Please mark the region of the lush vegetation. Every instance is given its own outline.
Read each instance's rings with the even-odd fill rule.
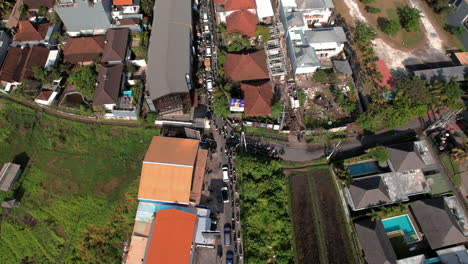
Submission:
[[[137,46],[132,46],[131,49],[136,59],[143,59],[147,60],[147,56],[149,40],[149,33],[147,32],[141,32],[137,33],[132,33],[132,38],[134,39],[138,39],[139,41]]]
[[[97,73],[96,69],[94,64],[90,66],[84,67],[73,73],[70,76],[67,80],[67,82],[75,85],[76,89],[82,93],[86,97],[91,101],[94,96],[94,92],[96,87],[97,77]]]
[[[448,14],[454,12],[455,8],[454,7],[450,7],[449,4],[453,1],[449,0],[426,0],[426,1],[432,8],[437,14],[439,14],[444,17]]]
[[[7,210],[3,217],[0,241],[0,263],[24,263],[24,259],[37,263],[117,263],[121,261],[123,242],[127,241],[132,228],[136,207],[136,194],[141,162],[151,138],[160,132],[153,129],[113,127],[78,123],[55,118],[12,103],[5,100],[0,100],[0,163],[12,161],[21,164],[23,171],[13,191],[0,193],[0,200],[6,197],[14,197],[20,200],[19,207]]]
[[[267,42],[271,37],[270,30],[268,27],[260,25],[257,25],[256,30],[256,39],[259,44],[263,44]]]
[[[380,13],[382,11],[378,8],[370,6],[366,6],[365,9],[368,12],[374,14]]]
[[[399,8],[398,9],[397,11],[400,19],[401,26],[407,30],[411,32],[414,32],[419,31],[420,19],[422,17],[421,12],[419,9],[410,7],[411,6],[407,6]]]
[[[386,149],[386,148],[382,146],[380,146],[366,150],[366,154],[367,153],[375,160],[379,162],[384,162],[388,160],[389,160],[389,153]]]
[[[351,114],[356,110],[357,101],[354,89],[352,85],[349,85],[349,91],[345,91],[344,88],[339,88],[335,86],[332,86],[330,90],[334,97],[337,104],[341,105],[340,106],[346,113]]]
[[[146,16],[151,18],[153,16],[153,12],[155,4],[155,0],[142,0],[140,3],[142,12],[144,16]],[[150,22],[151,24],[151,21]]]
[[[395,98],[390,101],[385,100],[382,95],[377,92],[372,95],[372,102],[369,106],[369,109],[358,118],[359,125],[364,129],[374,132],[381,128],[396,128],[405,125],[412,117],[419,116],[423,116],[431,109],[436,109],[441,107],[458,108],[463,107],[459,101],[463,93],[459,83],[453,80],[447,81],[436,81],[429,84],[422,80],[415,77],[411,78],[407,77],[396,82],[394,89],[396,92]]]
[[[372,41],[378,37],[378,35],[375,29],[366,23],[362,21],[358,21],[352,29],[352,34],[355,45],[354,46],[359,53],[358,60],[361,66],[360,68],[361,74],[363,81],[372,82],[377,78],[381,78],[381,74],[376,70],[374,61],[376,56],[375,50],[373,48],[373,43]]]
[[[381,30],[385,33],[389,35],[396,36],[401,29],[401,26],[399,22],[395,20],[386,20],[381,26]]]
[[[314,82],[319,83],[333,83],[336,81],[336,77],[334,73],[333,69],[323,69],[319,68],[316,72],[315,71],[312,78]]]
[[[361,0],[359,1],[365,4],[370,4],[374,2],[374,0]]]
[[[288,214],[288,193],[287,180],[281,172],[281,163],[274,160],[264,160],[258,159],[252,156],[243,155],[239,155],[236,159],[235,167],[240,179],[240,194],[243,223],[245,256],[248,263],[266,263],[274,259],[274,263],[293,263],[292,237],[293,229],[291,220]]]
[[[213,113],[218,117],[226,117],[230,115],[231,114],[230,109],[229,110],[230,106],[229,100],[231,99],[230,92],[232,88],[232,84],[230,83],[226,83],[223,85],[221,85],[214,91],[213,96]]]
[[[8,0],[0,0],[0,19],[8,19],[8,16],[6,15],[10,14],[11,11],[14,5],[14,2],[16,1]]]

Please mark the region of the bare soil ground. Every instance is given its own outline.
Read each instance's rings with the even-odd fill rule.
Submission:
[[[313,211],[313,203],[310,195],[306,175],[292,175],[290,181],[292,196],[292,209],[294,225],[295,243],[296,255],[298,263],[320,263],[320,255],[317,237],[319,231],[315,227],[314,221],[315,217]]]

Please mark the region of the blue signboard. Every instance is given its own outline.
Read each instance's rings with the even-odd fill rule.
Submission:
[[[230,99],[230,111],[239,112],[243,112],[244,110],[244,100],[238,99]]]

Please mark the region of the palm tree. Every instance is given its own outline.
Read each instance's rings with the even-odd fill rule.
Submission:
[[[7,0],[0,0],[0,18],[2,18],[3,19],[6,14],[10,14],[11,11],[13,6],[13,3],[12,3]]]

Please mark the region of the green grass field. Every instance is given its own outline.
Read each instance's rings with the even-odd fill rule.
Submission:
[[[123,245],[131,231],[137,203],[136,195],[141,162],[152,136],[159,134],[159,130],[153,129],[114,127],[84,124],[58,119],[12,103],[5,100],[0,100],[0,163],[12,161],[23,165],[23,171],[13,191],[6,193],[0,193],[0,198],[13,197],[20,199],[19,207],[12,209],[3,209],[0,242],[0,263],[20,263],[23,259],[33,260],[37,263],[120,263]]]

